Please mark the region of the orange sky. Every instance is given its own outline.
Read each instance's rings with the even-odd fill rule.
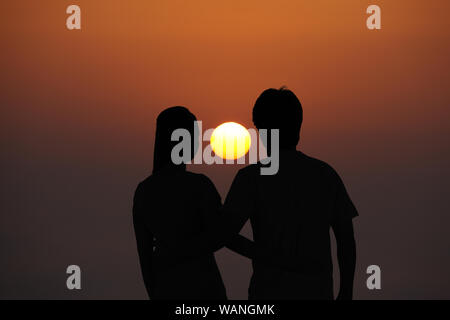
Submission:
[[[258,94],[265,88],[286,85],[297,93],[305,108],[305,135],[311,135],[311,139],[332,133],[372,135],[382,129],[388,135],[399,134],[408,139],[417,132],[439,130],[434,121],[448,117],[450,29],[446,14],[450,6],[449,1],[374,1],[382,8],[382,31],[368,31],[365,26],[367,1],[277,1],[276,5],[270,1],[170,1],[12,1],[1,5],[2,14],[1,29],[4,46],[1,55],[3,112],[14,121],[6,121],[13,129],[36,130],[38,134],[63,135],[76,140],[93,134],[97,137],[113,135],[115,139],[130,138],[147,131],[151,132],[155,116],[164,107],[177,104],[186,105],[210,128],[226,120],[235,120],[251,127],[250,109]],[[82,31],[68,31],[65,27],[65,8],[74,2],[82,8]]]

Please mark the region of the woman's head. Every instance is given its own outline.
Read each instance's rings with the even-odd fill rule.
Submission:
[[[198,143],[195,139],[197,135],[195,134],[198,129],[196,122],[196,118],[187,108],[181,106],[177,106],[164,109],[157,118],[156,129],[154,153],[153,173],[169,165],[176,165],[172,162],[171,153],[173,148],[179,141],[171,141],[172,132],[178,129],[185,129],[190,133],[191,139],[191,159],[193,158],[197,149]],[[181,164],[180,166],[185,166],[185,164]]]

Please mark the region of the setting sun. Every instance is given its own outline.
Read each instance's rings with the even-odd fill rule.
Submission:
[[[210,142],[212,149],[215,153],[215,154],[224,159],[236,159],[240,158],[245,155],[248,151],[251,144],[251,140],[250,135],[247,129],[243,126],[237,123],[233,122],[227,122],[218,126],[213,132],[211,136]]]

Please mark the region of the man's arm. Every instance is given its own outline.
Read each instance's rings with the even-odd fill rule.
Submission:
[[[203,192],[203,208],[206,219],[205,230],[201,233],[189,238],[184,239],[177,244],[176,248],[172,248],[171,254],[160,258],[161,260],[171,264],[178,261],[217,251],[226,245],[232,250],[248,257],[253,257],[254,253],[254,243],[250,240],[238,234],[249,217],[249,212],[239,198],[242,196],[241,189],[246,190],[246,180],[238,173],[234,180],[227,197],[227,201],[231,197],[237,201],[233,201],[233,206],[228,206],[222,207],[220,197],[211,181],[205,180],[206,185],[202,188]]]
[[[208,197],[209,201],[213,201],[207,209],[206,216],[216,216],[215,219],[220,219],[221,223],[227,224],[226,220],[233,220],[228,227],[229,231],[225,230],[225,232],[231,232],[230,237],[224,233],[225,246],[229,249],[250,259],[255,258],[255,245],[253,241],[239,234],[239,233],[249,216],[249,213],[252,209],[243,201],[248,201],[248,199],[235,199],[238,197],[242,196],[242,189],[249,190],[248,181],[238,172],[233,182],[226,199],[223,210],[220,197],[214,185],[209,181],[210,187],[209,185],[210,194]],[[214,227],[214,220],[208,227]],[[230,206],[231,201],[238,206]],[[218,214],[223,216],[216,217],[217,213]]]
[[[250,259],[255,259],[256,257],[256,247],[254,242],[246,237],[239,234],[236,235],[236,236],[232,238],[232,240],[227,243],[226,246],[229,249],[237,253]]]
[[[349,196],[342,180],[337,173],[333,170],[336,181],[336,188],[335,201],[331,225],[336,239],[338,260],[340,273],[340,289],[337,299],[342,300],[348,300],[352,299],[353,293],[353,284],[356,260],[356,249],[352,219],[358,216],[357,210]]]
[[[341,220],[338,220],[331,225],[336,239],[337,247],[337,253],[340,275],[340,288],[337,300],[351,300],[353,296],[353,285],[356,261],[356,246],[354,236],[353,224],[351,219],[345,219]]]

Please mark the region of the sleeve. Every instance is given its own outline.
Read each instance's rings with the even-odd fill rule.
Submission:
[[[335,173],[336,179],[335,200],[333,210],[333,215],[332,217],[333,223],[344,220],[350,220],[358,216],[358,213],[356,208],[351,200],[349,196],[342,180],[337,173]]]

